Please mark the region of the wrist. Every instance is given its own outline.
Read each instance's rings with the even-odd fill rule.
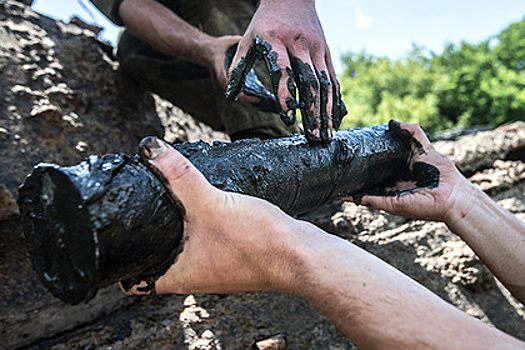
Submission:
[[[215,38],[204,33],[200,33],[197,36],[189,39],[188,48],[185,57],[179,57],[183,59],[187,60],[200,65],[204,67],[211,68],[213,65],[213,54],[214,40]]]
[[[454,191],[454,195],[449,200],[448,209],[445,214],[444,219],[444,223],[454,232],[458,232],[457,228],[463,225],[472,219],[472,213],[477,206],[479,202],[485,195],[479,188],[466,179],[463,180],[460,187]]]
[[[299,220],[294,219],[290,217],[286,217],[287,221],[281,220],[274,220],[271,224],[273,227],[271,235],[267,236],[268,246],[265,256],[258,260],[262,263],[261,270],[269,270],[270,281],[266,281],[270,287],[268,290],[290,294],[296,294],[297,287],[300,283],[301,272],[305,263],[304,252],[302,246],[303,243],[301,237],[303,223]],[[269,287],[264,285],[263,290]]]
[[[318,277],[316,274],[319,273],[319,266],[323,266],[323,259],[330,254],[329,249],[332,245],[330,236],[312,224],[304,221],[294,219],[293,228],[287,231],[285,263],[288,268],[277,291],[298,296],[309,299],[315,292],[311,286],[316,284],[311,281],[316,281]]]

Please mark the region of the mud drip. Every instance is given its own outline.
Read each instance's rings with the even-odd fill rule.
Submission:
[[[37,165],[20,188],[20,205],[28,250],[34,267],[44,284],[55,296],[69,303],[77,303],[91,299],[98,289],[121,280],[128,286],[147,280],[150,288],[172,263],[177,255],[182,235],[182,209],[171,197],[156,176],[135,157],[123,155],[90,156],[79,165],[68,167],[46,164]],[[260,141],[255,139],[209,145],[203,142],[178,144],[174,147],[184,155],[201,171],[211,184],[221,189],[261,197],[277,205],[290,214],[301,214],[335,199],[362,192],[391,180],[398,174],[405,173],[410,150],[405,136],[384,124],[372,127],[337,132],[327,146],[310,146],[304,136],[298,135],[286,138]],[[424,174],[433,173],[426,168]]]
[[[264,112],[280,113],[280,108],[274,95],[265,88],[264,84],[260,81],[255,72],[251,67],[245,77],[244,84],[242,86],[241,90],[245,95],[258,98],[260,102],[256,103],[251,103],[254,107]],[[226,71],[228,71],[238,46],[236,43],[227,50],[224,63]]]

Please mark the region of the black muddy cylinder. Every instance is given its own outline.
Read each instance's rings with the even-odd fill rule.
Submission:
[[[37,165],[21,186],[19,203],[28,250],[35,270],[52,294],[66,302],[77,303],[91,299],[98,289],[124,279],[132,283],[144,280],[152,282],[164,273],[175,259],[182,235],[182,212],[158,179],[141,162],[138,156],[117,155],[91,156],[79,165],[68,167],[46,164]],[[394,127],[383,124],[374,127],[348,130],[337,132],[328,146],[310,146],[303,136],[296,135],[286,138],[260,141],[255,139],[210,145],[203,142],[178,144],[174,147],[189,159],[213,185],[221,189],[256,196],[270,201],[291,214],[300,214],[333,200],[360,192],[384,182],[405,171],[409,153],[409,140]]]

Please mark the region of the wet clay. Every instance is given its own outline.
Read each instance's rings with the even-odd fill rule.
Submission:
[[[98,289],[121,280],[129,286],[144,280],[152,287],[155,280],[166,271],[179,251],[182,234],[182,209],[171,197],[157,177],[135,157],[123,155],[90,156],[85,162],[71,167],[43,164],[37,166],[21,186],[19,203],[28,250],[35,269],[45,285],[55,296],[69,303],[76,303],[90,299]],[[263,198],[277,205],[290,214],[301,214],[335,199],[358,193],[392,180],[398,174],[405,172],[410,152],[403,134],[391,132],[387,124],[336,132],[327,146],[310,146],[304,136],[297,135],[281,139],[263,140],[251,139],[228,143],[185,143],[173,146],[200,170],[212,185],[224,190],[242,193]]]
[[[181,212],[167,191],[149,170],[136,159],[125,155],[107,155],[103,156],[91,156],[79,165],[68,167],[46,164],[37,165],[21,186],[19,203],[27,248],[35,270],[48,290],[63,301],[74,304],[91,299],[98,289],[122,279],[128,279],[133,282],[152,281],[165,273],[175,258],[182,234],[182,219]]]
[[[258,60],[270,60],[267,57],[271,51],[271,45],[265,42],[258,37],[256,37],[253,44],[248,51],[245,57],[242,58],[232,71],[229,77],[229,83],[225,94],[226,98],[232,101],[236,100],[246,82],[248,74],[251,72],[254,65]],[[235,53],[237,45],[233,45],[226,53],[225,66],[227,70],[229,69]],[[270,76],[272,83],[276,77]]]
[[[332,86],[337,88],[332,88],[332,117],[333,129],[338,130],[342,121],[343,117],[347,114],[347,109],[345,104],[341,96],[339,83],[335,77],[330,76],[330,80],[332,84]]]
[[[398,196],[417,192],[426,189],[432,189],[438,187],[440,179],[440,172],[438,168],[431,164],[419,161],[413,163],[411,168],[407,167],[404,171],[399,173],[389,181],[383,182],[380,186],[370,187],[353,195],[353,200],[356,205],[361,205],[363,196],[367,195],[384,196]],[[400,124],[392,119],[389,123],[389,129],[392,134],[397,135],[400,142],[403,142],[406,148],[411,150],[411,156],[416,153],[420,155],[427,154],[421,143],[417,140],[406,130],[400,128]],[[397,181],[411,182],[414,184],[414,188],[401,190],[395,189]]]
[[[314,112],[315,106],[315,94],[317,94],[319,89],[319,84],[316,76],[310,65],[302,61],[296,57],[291,58],[292,69],[294,72],[295,79],[298,90],[300,103],[299,105],[303,121],[305,135],[308,140],[313,143],[320,140],[320,139],[313,134],[313,129],[319,129],[319,127],[316,123]]]
[[[320,130],[321,142],[325,144],[329,142],[330,138],[329,131],[330,131],[329,118],[329,114],[327,110],[328,96],[328,92],[330,88],[331,84],[325,71],[316,72],[320,83]]]
[[[245,77],[244,84],[241,85],[241,90],[245,95],[255,97],[259,99],[259,103],[251,103],[254,107],[264,112],[280,113],[281,109],[274,95],[265,88],[264,84],[260,81],[255,72],[251,67]],[[236,43],[227,50],[224,63],[226,71],[228,71],[230,67],[238,45]]]

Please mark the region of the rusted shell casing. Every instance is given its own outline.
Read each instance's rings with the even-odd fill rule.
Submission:
[[[69,167],[47,164],[37,165],[21,186],[19,203],[28,251],[35,270],[51,293],[65,302],[76,303],[89,300],[101,288],[121,280],[127,280],[132,283],[143,280],[153,281],[164,273],[173,262],[178,252],[183,230],[182,215],[183,209],[175,203],[161,183],[137,158],[124,155],[90,156],[79,165]],[[301,214],[335,199],[358,193],[384,182],[405,171],[409,155],[409,139],[383,124],[372,127],[339,131],[327,146],[310,146],[302,135],[262,141],[255,139],[209,145],[203,142],[178,144],[174,146],[193,163],[213,185],[221,189],[261,197],[277,205],[290,214]]]

